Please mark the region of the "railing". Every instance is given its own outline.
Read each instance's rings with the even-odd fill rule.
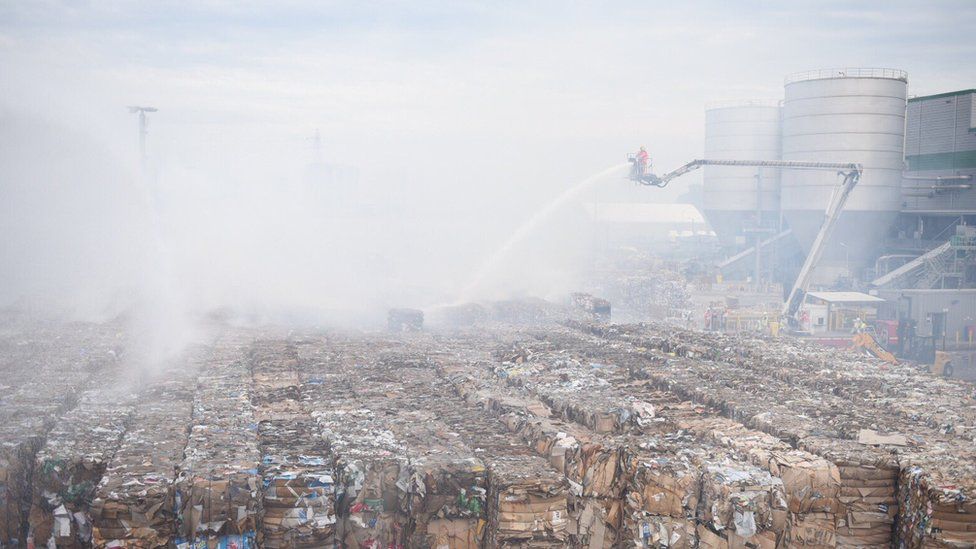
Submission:
[[[705,102],[705,110],[725,108],[746,107],[778,107],[782,106],[783,101],[778,99],[753,99],[749,100],[724,100]]]
[[[828,68],[805,71],[791,74],[785,77],[785,84],[811,80],[843,78],[882,78],[900,80],[906,82],[908,81],[907,72],[899,69],[885,68]]]
[[[954,248],[971,250],[976,249],[976,237],[965,235],[953,235],[950,239],[951,246]]]

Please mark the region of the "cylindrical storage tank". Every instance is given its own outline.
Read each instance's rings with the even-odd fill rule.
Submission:
[[[778,219],[780,204],[780,175],[778,169],[722,166],[705,166],[703,178],[703,212],[718,237],[726,244],[743,244],[744,228],[772,227]],[[705,158],[724,160],[779,160],[781,152],[781,110],[779,101],[754,100],[708,104],[705,114]],[[750,237],[744,243],[752,243]]]
[[[894,69],[848,68],[811,71],[787,76],[783,109],[782,159],[786,160],[861,163],[864,169],[861,179],[849,198],[817,269],[816,280],[827,283],[844,272],[857,276],[865,266],[871,264],[900,208],[900,191],[904,147],[907,88],[907,73]],[[781,177],[781,205],[784,216],[804,251],[808,252],[824,219],[824,213],[833,192],[842,179],[834,171],[784,170]]]

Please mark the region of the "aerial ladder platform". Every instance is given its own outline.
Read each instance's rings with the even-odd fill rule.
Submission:
[[[851,193],[857,184],[863,172],[863,166],[858,163],[770,160],[722,160],[696,159],[672,171],[659,176],[643,169],[635,157],[631,156],[629,160],[635,165],[630,178],[639,184],[663,188],[673,179],[704,166],[768,167],[773,168],[796,169],[835,170],[844,178],[834,189],[824,215],[824,220],[781,312],[781,316],[791,329],[797,326],[797,313],[806,295],[814,269],[820,260],[841,213]]]

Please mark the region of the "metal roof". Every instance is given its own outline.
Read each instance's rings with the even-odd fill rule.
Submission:
[[[807,294],[807,295],[832,303],[878,303],[886,301],[881,298],[860,292],[846,291],[814,291]]]
[[[909,97],[907,101],[912,102],[922,101],[940,98],[976,93],[976,87],[971,89],[967,89],[936,94],[930,95]]]

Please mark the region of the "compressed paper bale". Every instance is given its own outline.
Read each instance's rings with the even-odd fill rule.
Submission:
[[[750,461],[762,467],[768,468],[773,475],[782,479],[784,492],[790,513],[799,514],[834,512],[836,498],[842,493],[840,472],[837,466],[824,459],[799,450],[777,451],[770,452],[758,448],[749,453]]]
[[[259,431],[263,456],[260,471],[263,481],[263,511],[262,524],[263,546],[273,548],[286,548],[326,545],[335,541],[337,516],[335,475],[331,458],[325,444],[317,439],[315,423],[309,419],[295,421],[268,420],[260,422]]]
[[[93,546],[100,549],[120,545],[139,548],[164,546],[173,543],[177,533],[173,484],[175,472],[182,461],[192,409],[193,389],[191,368],[165,373],[165,380],[141,396],[134,411],[131,423],[116,454],[105,471],[91,506],[93,529]]]
[[[438,549],[480,549],[482,545],[482,537],[486,522],[481,519],[454,519],[436,519],[429,521],[426,525],[426,531],[421,533],[418,545]]]
[[[976,545],[976,502],[956,486],[941,486],[924,468],[914,466],[903,469],[899,478],[899,511],[898,526],[899,538],[907,545],[924,547],[963,547]]]
[[[45,436],[56,424],[59,417],[76,406],[79,394],[97,378],[113,379],[118,366],[116,347],[123,343],[112,326],[75,322],[26,321],[5,319],[3,334],[0,338],[0,364],[3,380],[0,384],[0,545],[14,546],[27,543],[29,516],[33,498],[31,483],[36,453],[43,447]]]
[[[836,511],[836,530],[839,544],[848,543],[877,544],[889,543],[892,538],[892,525],[895,521],[898,505],[895,499],[897,470],[871,467],[844,466],[840,468],[841,480],[841,490],[837,498],[838,504]]]
[[[43,439],[40,435],[34,436],[28,435],[16,440],[13,436],[0,442],[0,546],[17,546],[26,542],[28,515],[31,496],[30,478],[32,471],[32,462],[35,455],[42,445]],[[7,424],[16,431],[31,432],[27,427],[21,431],[22,423]]]
[[[409,478],[407,511],[413,520],[426,524],[434,517],[456,519],[479,518],[483,517],[487,494],[487,469],[478,458],[449,455],[428,455],[411,459],[407,467],[407,474]]]
[[[701,520],[709,525],[715,531],[735,532],[739,537],[750,539],[764,532],[773,531],[774,525],[773,509],[785,509],[785,501],[782,491],[782,481],[772,476],[766,471],[746,463],[729,460],[705,464],[702,477],[702,511]]]
[[[837,466],[840,477],[840,486],[834,507],[837,542],[838,546],[849,545],[889,545],[893,538],[893,525],[898,512],[896,493],[898,466],[890,452],[857,443],[853,441],[818,436],[803,438],[799,443],[800,448],[822,457]]]
[[[622,540],[629,547],[635,547],[653,549],[662,548],[685,549],[694,549],[698,543],[695,523],[694,519],[686,519],[655,515],[639,511],[624,515]]]
[[[835,528],[835,517],[833,513],[809,513],[801,514],[791,513],[782,540],[781,546],[785,548],[801,548],[824,549],[832,548],[837,546],[837,538]]]
[[[367,450],[360,448],[355,452],[344,452],[338,461],[337,468],[339,485],[342,495],[339,515],[343,520],[344,542],[352,546],[360,546],[378,543],[382,546],[403,544],[404,518],[399,511],[399,491],[397,484],[402,470],[406,469],[405,458],[383,452],[371,455]]]
[[[373,410],[362,408],[363,402],[352,400],[345,406],[331,406],[311,412],[322,434],[330,443],[335,460],[339,525],[344,543],[350,546],[378,543],[382,546],[402,544],[406,535],[402,499],[406,499],[406,492],[399,487],[408,485],[407,448],[399,437],[388,429]]]
[[[575,547],[581,547],[589,549],[608,549],[618,546],[618,537],[621,526],[622,514],[621,503],[619,499],[584,497],[571,497],[568,510],[570,521],[568,525],[569,539],[571,544]]]
[[[97,487],[111,459],[117,451],[132,411],[131,400],[112,388],[90,390],[80,397],[78,406],[60,419],[48,434],[44,447],[38,451],[33,470],[33,495],[30,516],[30,529],[36,544],[47,544],[51,540],[60,547],[80,547],[91,542],[91,529],[89,509]]]
[[[252,383],[251,400],[258,425],[258,439],[262,458],[259,470],[263,483],[261,534],[263,547],[274,549],[329,547],[339,543],[337,498],[338,490],[334,458],[329,440],[322,435],[320,426],[306,407],[322,389],[321,382],[304,383],[298,371],[301,363],[294,345],[281,341],[262,341],[249,351]]]
[[[539,418],[533,418],[522,422],[518,432],[521,438],[541,456],[547,459],[556,469],[564,472],[569,479],[579,487],[580,495],[587,497],[615,498],[619,496],[622,486],[620,465],[621,449],[613,440],[599,437],[592,437],[574,426]]]
[[[251,403],[248,365],[238,359],[244,349],[220,349],[226,356],[215,355],[204,366],[194,396],[193,423],[179,468],[179,474],[174,485],[180,534],[177,544],[193,544],[198,540],[207,540],[232,535],[254,538],[261,507],[261,479],[257,473],[261,458],[258,448],[258,436]]]
[[[488,464],[489,481],[488,506],[488,530],[486,534],[486,545],[493,547],[549,547],[564,546],[568,539],[568,486],[565,477],[552,471],[543,459],[533,456],[497,458]]]
[[[751,463],[768,470],[774,476],[782,479],[789,510],[794,513],[823,512],[832,512],[840,489],[840,474],[836,465],[813,454],[792,448],[778,439],[762,432],[753,430],[726,418],[714,418],[700,417],[681,420],[679,425],[704,438],[733,449],[748,458]]]
[[[693,519],[697,511],[701,489],[701,468],[692,461],[688,456],[676,451],[667,451],[635,450],[625,456],[624,467],[630,480],[626,494],[626,509],[628,514],[641,513],[677,518]]]

